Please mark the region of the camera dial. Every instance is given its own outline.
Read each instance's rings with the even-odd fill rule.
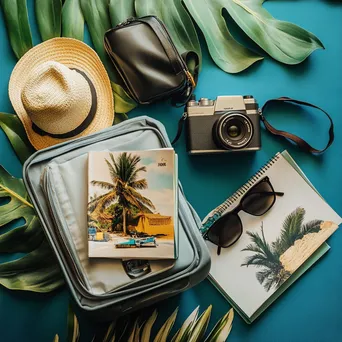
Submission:
[[[225,149],[240,149],[246,146],[250,141],[253,135],[253,127],[251,122],[249,118],[245,115],[241,113],[237,112],[229,112],[227,113],[221,114],[219,119],[218,119],[213,127],[213,137],[216,143],[221,147]]]

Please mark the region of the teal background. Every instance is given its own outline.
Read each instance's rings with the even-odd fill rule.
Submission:
[[[326,50],[318,50],[303,63],[296,66],[283,65],[267,57],[242,73],[235,75],[228,74],[219,69],[209,56],[202,35],[203,66],[196,92],[197,96],[214,98],[218,95],[234,95],[253,94],[261,105],[268,99],[285,95],[313,103],[326,109],[334,119],[336,137],[333,146],[322,156],[313,156],[303,153],[286,141],[274,138],[263,130],[262,135],[263,150],[254,154],[231,154],[216,156],[187,156],[184,135],[175,147],[179,157],[179,176],[188,199],[202,218],[240,186],[261,166],[277,152],[287,149],[330,205],[341,215],[342,211],[341,189],[342,129],[341,103],[342,89],[342,5],[341,1],[268,1],[264,6],[277,18],[295,23],[316,34],[325,46]],[[229,341],[277,342],[286,341],[342,341],[342,250],[342,234],[339,230],[329,241],[332,249],[255,322],[248,326],[237,314]],[[0,288],[0,341],[6,342],[27,341],[51,341],[57,332],[61,341],[66,341],[66,321],[69,298],[66,288],[48,295],[14,292]],[[194,288],[157,306],[160,312],[157,322],[158,326],[179,304],[180,310],[174,331],[198,304],[202,310],[213,303],[211,326],[231,307],[207,280]],[[315,146],[323,147],[327,138],[328,123],[319,112],[307,112],[287,107],[274,109],[266,114],[274,125],[282,129],[287,129],[302,136]],[[7,92],[9,78],[16,61],[9,45],[1,12],[0,25],[1,76],[0,81],[0,111],[14,113]],[[172,108],[166,103],[137,109],[130,113],[130,118],[145,114],[160,120],[165,126],[171,138],[175,135],[177,122],[182,113],[181,109]],[[0,130],[0,163],[16,177],[21,177],[21,166],[4,134]],[[90,341],[93,324],[80,315],[82,336],[81,341]],[[29,13],[35,44],[40,41],[34,17],[33,1],[29,1]],[[255,46],[233,24],[233,32],[237,37],[251,46]],[[0,255],[0,262],[17,257]],[[235,276],[227,273],[227,277]]]

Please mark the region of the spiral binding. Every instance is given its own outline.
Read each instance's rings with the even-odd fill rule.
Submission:
[[[238,200],[238,198],[242,196],[261,178],[267,171],[280,157],[280,153],[278,153],[273,157],[262,167],[241,187],[231,196],[220,205],[213,211],[211,216],[217,214],[222,215],[222,213],[226,211],[234,202]]]

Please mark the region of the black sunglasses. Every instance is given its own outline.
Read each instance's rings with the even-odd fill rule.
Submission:
[[[275,192],[268,177],[265,177],[248,190],[248,191],[241,199],[239,204],[231,211],[220,217],[209,229],[204,235],[204,238],[209,241],[218,246],[217,254],[220,255],[221,247],[226,248],[234,244],[241,237],[243,230],[242,222],[238,215],[241,210],[253,216],[261,216],[271,209],[276,200],[276,196],[283,196],[284,192]]]

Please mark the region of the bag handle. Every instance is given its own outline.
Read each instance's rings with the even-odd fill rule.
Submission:
[[[292,141],[293,142],[306,152],[311,153],[317,154],[322,153],[327,150],[329,146],[333,143],[334,139],[334,125],[332,119],[328,113],[321,108],[313,104],[302,101],[297,100],[287,97],[280,97],[280,98],[268,100],[264,105],[260,114],[261,119],[264,124],[266,129],[272,134],[277,136],[281,136]],[[274,128],[266,119],[263,114],[268,106],[273,103],[280,103],[278,102],[285,103],[293,103],[299,105],[310,107],[318,109],[324,113],[328,118],[330,122],[329,135],[329,140],[325,148],[320,150],[313,147],[303,139],[294,134]]]

